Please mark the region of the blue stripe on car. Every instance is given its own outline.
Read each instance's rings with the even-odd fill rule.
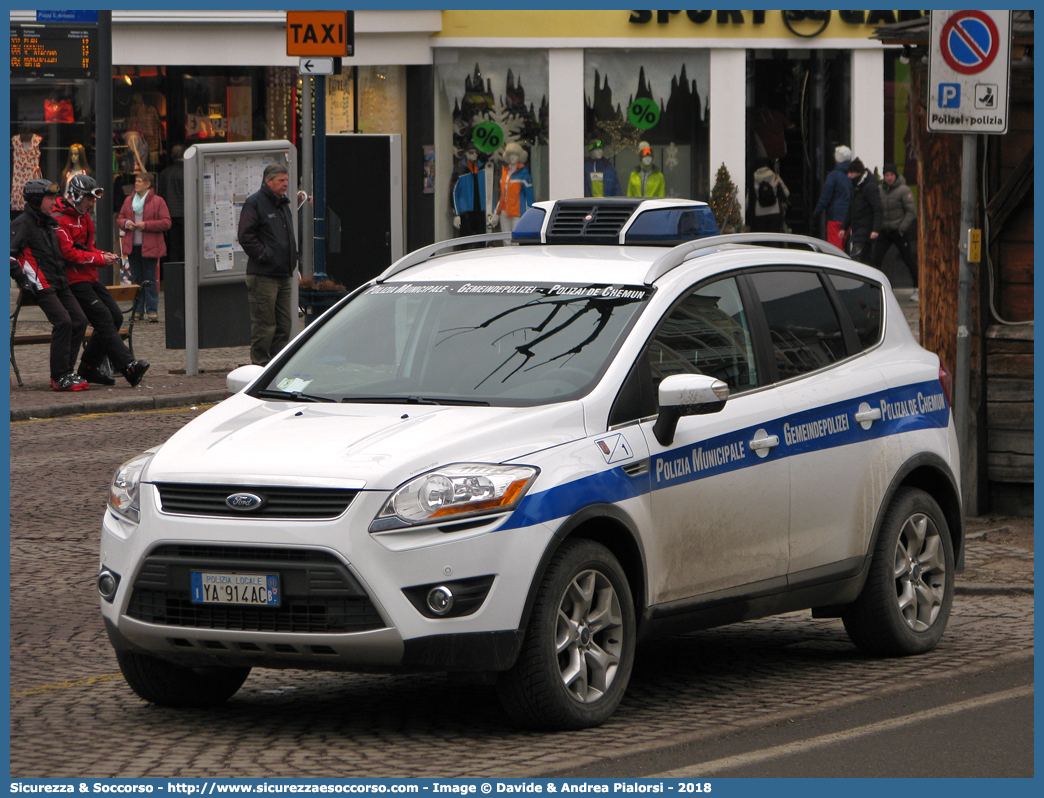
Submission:
[[[950,410],[939,382],[930,381],[891,389],[797,413],[674,449],[652,456],[648,473],[632,478],[619,467],[592,474],[549,489],[528,495],[502,529],[516,528],[565,517],[591,504],[619,502],[647,493],[778,459],[923,429],[942,428],[948,426]],[[779,444],[763,459],[749,449],[749,443],[759,430],[779,437]],[[853,418],[862,403],[881,411],[881,417],[865,430]]]

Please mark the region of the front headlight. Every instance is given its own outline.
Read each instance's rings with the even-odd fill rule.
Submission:
[[[111,482],[108,504],[109,508],[115,513],[135,523],[139,521],[139,488],[141,476],[146,466],[153,456],[153,452],[139,455],[120,466]]]
[[[415,525],[453,520],[476,515],[508,512],[517,506],[539,473],[539,469],[527,466],[463,463],[448,466],[426,473],[402,485],[393,492],[371,525],[370,531],[381,531]]]

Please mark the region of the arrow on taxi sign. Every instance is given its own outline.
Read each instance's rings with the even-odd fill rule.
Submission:
[[[321,57],[306,57],[299,59],[299,74],[304,75],[334,75],[334,59]]]

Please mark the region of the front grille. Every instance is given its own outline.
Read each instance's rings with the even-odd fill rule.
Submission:
[[[156,548],[150,554],[150,558],[164,558],[234,560],[275,561],[341,564],[334,555],[324,551],[305,549],[275,548],[243,546],[230,546],[195,544],[167,544]]]
[[[192,604],[183,593],[142,589],[136,587],[132,596],[127,615],[141,621],[156,624],[201,629],[262,632],[308,633],[314,634],[358,632],[381,628],[385,625],[369,600],[365,597],[336,599],[317,597],[303,599],[284,596],[284,604],[277,608]]]
[[[620,232],[642,200],[600,200],[584,202],[558,202],[549,224],[546,239],[548,243],[571,243],[618,244]]]
[[[328,519],[339,517],[359,492],[347,489],[282,487],[171,483],[157,483],[163,512],[170,514],[254,518]],[[263,500],[257,508],[247,510],[232,508],[226,504],[226,499],[236,493],[251,493]]]
[[[153,624],[191,628],[241,631],[307,633],[349,633],[384,628],[385,624],[364,590],[345,565],[331,553],[317,550],[242,546],[213,546],[201,544],[165,544],[152,551],[146,558],[135,579],[127,614],[131,618]],[[250,607],[238,605],[197,604],[190,601],[191,571],[209,571],[241,573],[279,573],[283,603],[278,607]]]

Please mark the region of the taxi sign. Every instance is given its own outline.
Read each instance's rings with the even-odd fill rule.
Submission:
[[[344,11],[286,11],[286,43],[288,56],[317,56],[342,57],[354,55],[354,12]]]
[[[986,11],[965,9],[958,11],[931,11],[928,130],[935,132],[982,133],[1006,133],[1008,123],[1008,91],[1010,71],[1011,11]]]

